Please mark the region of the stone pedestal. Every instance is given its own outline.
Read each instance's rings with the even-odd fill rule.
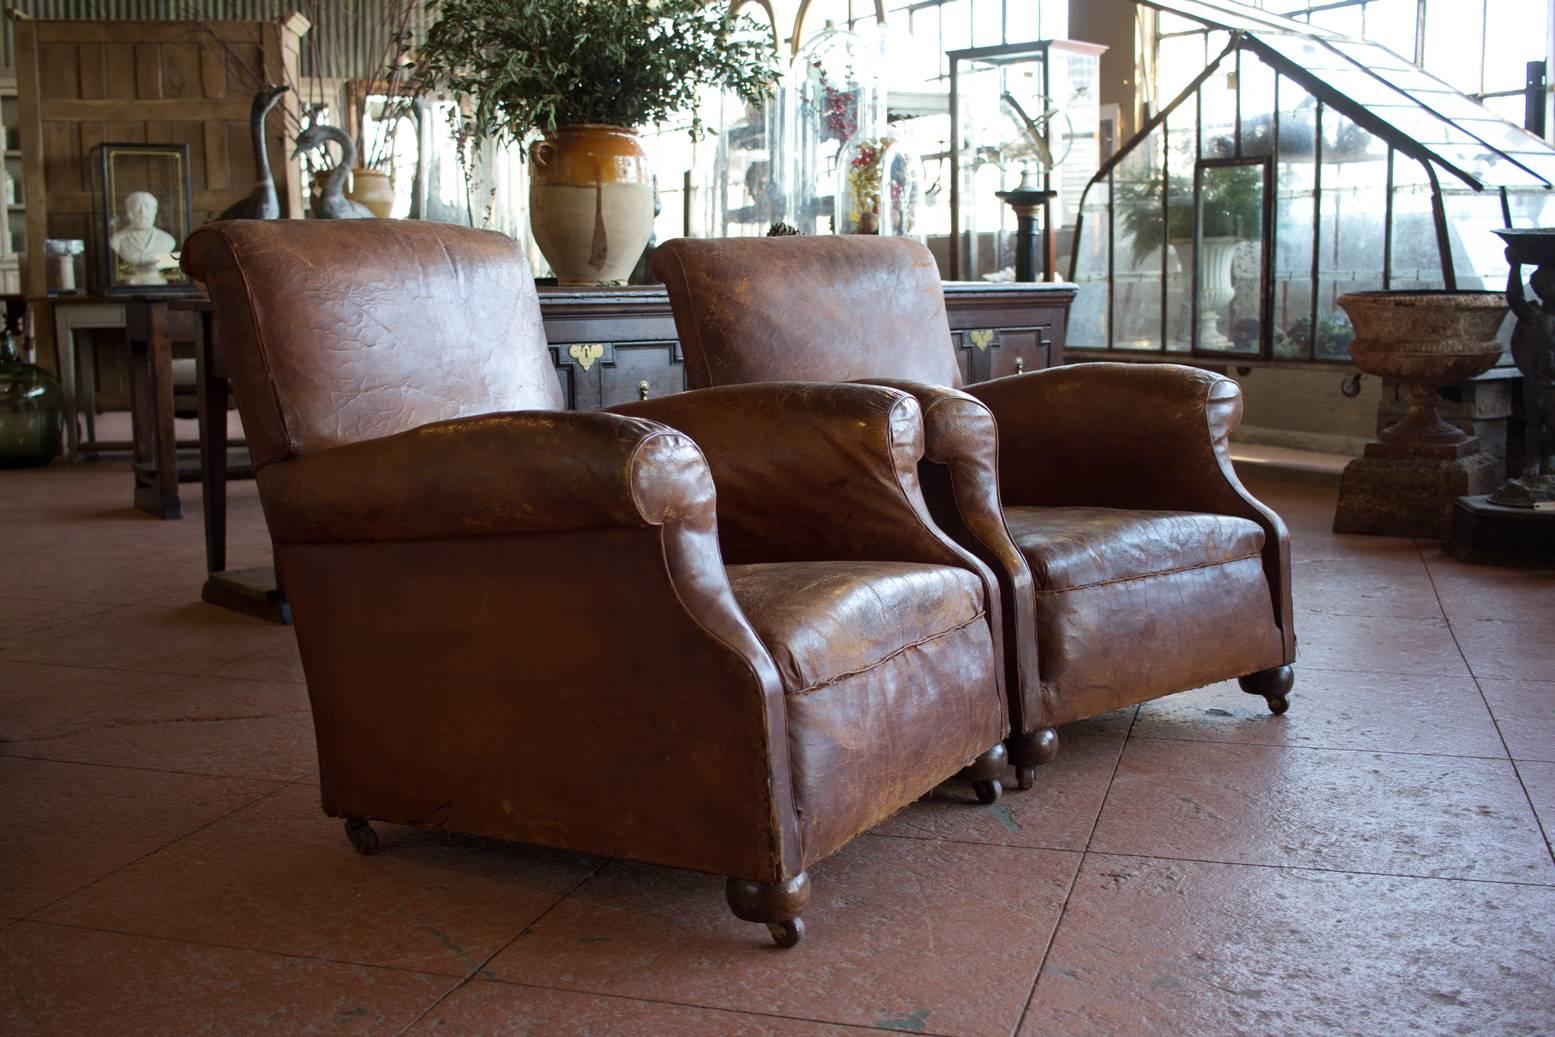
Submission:
[[[1481,449],[1505,463],[1509,455],[1509,424],[1514,411],[1514,398],[1520,393],[1521,375],[1515,368],[1494,368],[1471,380],[1440,388],[1437,403],[1437,411],[1447,423],[1478,439]],[[1408,400],[1403,385],[1390,379],[1382,379],[1382,395],[1376,415],[1376,429],[1378,433],[1404,418],[1408,410]]]
[[[1485,495],[1465,496],[1455,502],[1452,510],[1450,534],[1445,545],[1446,552],[1463,562],[1555,569],[1555,511],[1504,507],[1491,503]]]
[[[1349,462],[1342,475],[1333,532],[1436,538],[1446,538],[1451,527],[1453,506],[1458,497],[1487,494],[1501,482],[1502,461],[1481,450],[1473,438],[1459,444],[1410,448],[1375,442],[1367,445],[1365,456]]]

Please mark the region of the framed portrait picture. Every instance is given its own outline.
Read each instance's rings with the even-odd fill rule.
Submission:
[[[180,249],[191,228],[191,188],[187,145],[178,144],[104,143],[96,146],[99,212],[97,249],[101,289],[107,295],[186,294],[198,289],[177,265]]]

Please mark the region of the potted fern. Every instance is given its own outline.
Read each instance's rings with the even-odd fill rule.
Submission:
[[[436,19],[413,61],[412,82],[417,93],[452,94],[471,112],[471,130],[475,136],[516,143],[538,133],[528,149],[531,166],[530,217],[535,239],[561,283],[624,283],[652,232],[654,188],[637,130],[693,108],[701,87],[717,87],[754,101],[774,86],[778,75],[772,39],[747,18],[734,19],[698,0],[435,0]]]

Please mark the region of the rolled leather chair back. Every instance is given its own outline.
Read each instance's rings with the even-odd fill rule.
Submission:
[[[564,401],[544,337],[536,291],[528,263],[516,242],[504,235],[432,222],[388,220],[240,220],[209,223],[190,236],[183,249],[182,268],[206,285],[216,309],[216,323],[256,468],[284,458],[397,433],[440,420],[510,410],[563,409]]]
[[[785,380],[847,381],[887,376],[942,386],[960,387],[962,379],[950,333],[939,271],[930,251],[909,239],[868,236],[771,237],[767,238],[676,239],[660,244],[653,254],[653,271],[669,290],[691,387]]]

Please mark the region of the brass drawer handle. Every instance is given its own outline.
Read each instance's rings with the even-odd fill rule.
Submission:
[[[637,388],[638,397],[640,401],[647,401],[649,397],[650,386],[648,380],[643,380],[638,383]]]
[[[1014,374],[1022,374],[1025,370],[1025,360],[1021,357],[1016,357],[1014,365]]]

